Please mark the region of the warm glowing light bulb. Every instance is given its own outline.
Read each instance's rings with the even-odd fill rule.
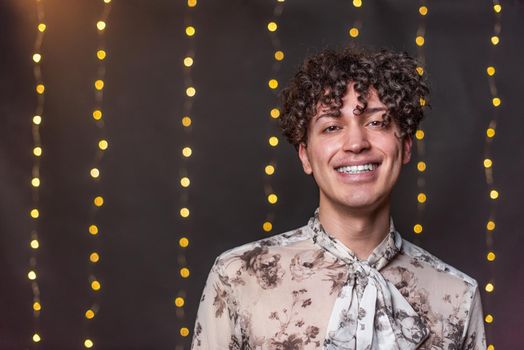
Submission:
[[[354,38],[358,37],[359,33],[359,29],[354,27],[351,27],[349,31],[349,35]]]
[[[424,37],[419,35],[419,36],[416,37],[415,41],[418,46],[423,46],[425,42],[425,41]]]
[[[265,173],[268,175],[273,175],[275,171],[275,167],[272,165],[267,165],[265,168]]]
[[[189,334],[189,329],[187,327],[184,327],[180,328],[180,335],[184,337],[187,337]]]
[[[490,198],[493,199],[497,199],[499,196],[499,194],[497,190],[491,190],[490,193]]]
[[[353,6],[358,8],[362,6],[362,0],[353,0]]]
[[[101,119],[103,114],[102,115],[102,111],[97,109],[93,111],[92,115],[95,120],[99,120]]]
[[[275,60],[280,61],[282,61],[283,60],[285,56],[283,52],[279,50],[274,53],[274,56]]]
[[[490,67],[487,67],[486,71],[489,76],[493,76],[496,72],[496,69],[492,66],[488,66]]]
[[[36,311],[40,311],[41,309],[41,304],[37,301],[33,303],[33,310]]]
[[[32,209],[30,212],[30,216],[35,219],[39,217],[39,210],[35,208],[36,209]]]
[[[270,113],[271,117],[275,119],[278,118],[279,118],[280,114],[280,110],[278,108],[275,108],[271,109]]]
[[[196,92],[196,89],[193,87],[188,87],[186,90],[186,94],[188,97],[192,97],[195,96]]]
[[[40,32],[44,32],[46,29],[46,25],[44,23],[40,23],[39,25],[38,23],[38,29]]]
[[[41,341],[41,338],[38,333],[34,333],[32,338],[33,342],[35,342],[36,343]]]
[[[421,224],[418,224],[414,225],[414,226],[413,230],[415,234],[418,234],[422,233],[423,229],[423,228]]]
[[[190,117],[188,116],[184,116],[182,119],[182,125],[185,127],[189,127],[192,123],[192,121]]]
[[[278,200],[278,198],[276,194],[273,193],[268,195],[267,199],[270,204],[276,204]]]
[[[486,130],[486,134],[488,138],[493,138],[495,136],[496,132],[494,128],[489,128]]]
[[[494,345],[491,344],[487,346],[486,350],[495,350],[495,349]]]
[[[419,161],[417,164],[417,170],[421,172],[424,172],[426,169],[426,163],[422,161]]]
[[[108,147],[108,141],[103,139],[99,141],[98,146],[100,150],[106,150]]]
[[[274,32],[276,31],[278,27],[277,23],[273,22],[269,22],[267,26],[267,27],[270,32]]]
[[[27,276],[29,280],[35,280],[37,277],[36,272],[32,270],[28,272]]]
[[[496,254],[493,252],[488,252],[487,256],[486,257],[487,260],[491,262],[495,260],[496,258]]]
[[[262,227],[265,232],[270,232],[272,230],[273,226],[271,222],[267,221],[263,223]]]
[[[271,136],[268,141],[271,146],[276,147],[278,145],[279,141],[277,137],[275,136]]]
[[[36,88],[36,92],[39,94],[43,94],[45,91],[45,86],[42,84],[37,84]]]
[[[190,276],[190,272],[188,268],[186,267],[184,267],[180,269],[180,274],[182,278],[188,278]]]
[[[493,231],[496,227],[496,225],[494,221],[493,220],[489,220],[486,225],[486,229],[489,231]]]
[[[95,263],[97,263],[99,261],[100,257],[98,253],[96,252],[92,252],[89,257],[90,262]]]
[[[422,140],[424,138],[425,134],[423,130],[417,130],[415,134],[415,136],[418,140]]]
[[[184,66],[189,67],[191,67],[192,66],[194,62],[193,58],[189,57],[185,57],[183,61],[184,65]]]
[[[278,86],[278,81],[275,79],[271,79],[270,81],[269,79],[268,86],[272,89],[276,89]]]
[[[179,246],[183,248],[187,248],[189,245],[189,239],[185,237],[181,237],[179,240]]]
[[[99,49],[101,50],[98,50],[96,54],[98,59],[100,60],[104,60],[105,59],[107,55],[105,50]]]
[[[33,239],[32,241],[31,239],[30,245],[32,249],[38,249],[39,247],[39,241],[37,239]]]
[[[188,0],[187,2],[187,6],[190,7],[195,7],[197,4],[197,0]]]
[[[502,6],[499,4],[495,4],[493,7],[495,12],[498,13],[500,13],[502,9]]]
[[[96,80],[94,85],[96,90],[100,90],[99,91],[103,89],[104,87],[104,81],[102,80]]]
[[[486,284],[485,288],[486,292],[490,293],[494,291],[494,287],[495,288],[493,283],[490,282]]]
[[[35,125],[40,125],[42,121],[42,117],[38,115],[34,115],[32,120]]]
[[[181,208],[180,211],[180,216],[184,218],[187,218],[190,214],[190,212],[188,208]]]
[[[93,319],[95,315],[94,311],[92,309],[88,309],[85,313],[85,317],[88,319]]]
[[[192,149],[189,147],[184,147],[182,150],[182,155],[187,158],[188,156],[189,158],[192,154]]]
[[[488,323],[488,324],[493,322],[494,321],[494,317],[490,314],[487,314],[485,317],[485,322]]]
[[[175,305],[178,307],[183,307],[185,303],[185,302],[184,298],[180,297],[176,297],[178,298],[175,298]]]
[[[492,36],[491,39],[491,43],[494,45],[498,45],[500,41],[500,38],[497,36]]]
[[[37,177],[33,178],[31,181],[31,185],[34,187],[39,187],[40,185],[40,179]]]
[[[37,146],[38,147],[34,147],[33,152],[34,155],[38,157],[42,155],[42,148]]]
[[[99,281],[95,280],[94,279],[91,283],[91,288],[95,291],[99,291],[101,289],[101,285]]]
[[[95,225],[90,225],[88,229],[88,232],[92,235],[97,235],[99,232],[99,230],[97,226]]]
[[[421,6],[420,5],[419,10],[420,15],[424,16],[427,15],[428,11],[428,8],[425,6]]]
[[[34,53],[36,54],[33,54],[32,58],[35,63],[39,63],[40,62],[42,57],[39,53]]]
[[[98,178],[100,176],[100,172],[99,169],[95,168],[92,168],[90,171],[90,173],[91,177],[96,178]]]
[[[84,342],[85,349],[86,348],[92,348],[94,345],[93,341],[89,339],[85,339]]]
[[[105,22],[100,20],[101,21],[98,21],[96,25],[98,30],[102,31],[106,28],[106,24]]]
[[[423,193],[419,193],[417,197],[418,202],[421,203],[425,203],[427,199],[427,196]]]
[[[491,159],[486,158],[485,160],[484,158],[483,164],[485,168],[489,168],[491,167],[493,163]]]
[[[195,27],[191,26],[187,26],[185,30],[186,35],[191,37],[195,35],[196,31]]]
[[[190,179],[187,177],[182,177],[180,180],[180,182],[181,186],[186,188],[190,186]]]
[[[98,196],[94,198],[93,202],[95,206],[100,207],[104,204],[104,198],[102,196]]]
[[[426,104],[426,100],[424,98],[420,97],[419,102],[420,106],[425,106]]]
[[[496,107],[500,106],[501,102],[501,99],[497,97],[496,97],[492,99],[492,103],[494,107]]]

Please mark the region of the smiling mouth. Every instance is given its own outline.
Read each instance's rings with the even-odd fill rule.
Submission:
[[[369,172],[374,170],[381,164],[377,163],[368,163],[366,164],[357,165],[351,166],[343,166],[335,168],[336,171],[340,173],[349,174],[359,174]]]

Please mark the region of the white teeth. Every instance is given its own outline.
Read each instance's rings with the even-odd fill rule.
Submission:
[[[367,163],[369,164],[365,164],[356,166],[345,166],[335,169],[339,172],[350,174],[362,173],[365,172],[374,170],[377,166],[377,164],[371,163]]]

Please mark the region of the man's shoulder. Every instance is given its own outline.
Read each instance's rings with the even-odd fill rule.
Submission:
[[[404,239],[403,238],[402,247],[402,253],[410,259],[410,264],[415,266],[432,270],[437,273],[444,274],[448,279],[455,280],[458,282],[462,282],[466,284],[472,289],[477,288],[477,283],[475,279],[466,274],[454,267],[446,263],[424,249]]]

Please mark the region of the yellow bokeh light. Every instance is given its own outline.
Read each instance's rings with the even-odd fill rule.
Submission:
[[[494,128],[489,128],[486,130],[486,134],[488,138],[493,138],[495,136],[496,132]]]
[[[423,229],[422,225],[420,224],[416,224],[415,226],[414,224],[413,230],[415,234],[419,234],[422,233]]]
[[[41,340],[41,338],[38,333],[34,333],[32,338],[33,342],[40,342]]]
[[[94,198],[93,202],[95,206],[100,207],[104,204],[104,198],[102,196],[98,196]]]
[[[490,198],[493,199],[497,199],[499,196],[499,194],[497,190],[491,190],[490,193]]]
[[[100,90],[99,91],[103,89],[104,87],[104,81],[102,80],[96,80],[94,85],[96,90]]]
[[[45,86],[42,84],[37,84],[36,88],[36,92],[39,94],[43,94],[45,91]]]
[[[190,212],[188,208],[181,208],[180,211],[180,216],[186,218],[190,215]]]
[[[267,27],[270,32],[274,32],[276,31],[278,27],[277,23],[273,22],[269,22],[267,26]]]
[[[42,121],[42,117],[38,115],[34,115],[32,120],[35,125],[40,125]]]
[[[31,180],[31,185],[34,187],[39,187],[40,185],[40,179],[36,177]]]
[[[32,241],[31,239],[30,245],[32,249],[38,249],[39,247],[39,241],[37,239],[33,239]]]
[[[89,257],[90,262],[95,263],[97,263],[99,261],[100,257],[98,253],[96,252],[92,252]]]
[[[419,193],[417,197],[418,202],[421,203],[425,203],[427,199],[427,196],[423,193]]]
[[[195,27],[191,26],[187,26],[185,30],[186,35],[191,37],[195,35],[196,31]]]
[[[186,188],[190,186],[190,179],[187,177],[182,177],[180,180],[180,182],[181,186]]]
[[[176,297],[178,298],[175,298],[175,305],[178,307],[183,307],[185,303],[185,302],[184,298],[180,297]]]
[[[271,136],[268,141],[270,145],[274,147],[278,145],[279,141],[277,137],[275,136]]]
[[[493,220],[489,220],[491,221],[488,221],[486,225],[486,229],[489,231],[493,231],[496,227],[496,225],[494,221]]]
[[[487,260],[490,261],[490,262],[495,260],[496,258],[496,254],[493,252],[488,252],[487,256],[486,257]]]
[[[197,0],[188,0],[187,2],[187,6],[190,7],[195,7],[197,4]]]
[[[88,229],[88,232],[92,235],[97,235],[99,232],[99,230],[97,226],[95,225],[90,225]]]
[[[494,345],[491,344],[487,346],[486,350],[495,350],[495,349]]]
[[[181,327],[183,328],[180,328],[180,335],[184,337],[187,337],[189,334],[189,329],[185,327]]]
[[[425,106],[426,104],[426,100],[424,98],[420,97],[419,102],[420,106]]]
[[[88,319],[93,319],[95,315],[94,311],[92,309],[88,309],[85,313],[85,317]]]
[[[190,117],[188,116],[184,116],[182,119],[182,125],[185,127],[189,127],[192,123],[192,121]]]
[[[362,6],[362,0],[353,0],[353,6],[358,8]]]
[[[183,61],[184,66],[189,67],[191,67],[192,66],[194,62],[193,58],[189,57],[185,57]]]
[[[195,96],[196,92],[196,89],[193,87],[188,87],[186,90],[186,94],[188,97],[192,97]]]
[[[502,9],[502,6],[499,4],[495,4],[493,7],[493,8],[496,13],[500,13]]]
[[[486,284],[485,288],[486,292],[490,293],[494,291],[494,287],[495,288],[493,283],[490,282]]]
[[[423,67],[419,66],[416,68],[417,73],[421,76],[424,74],[424,70]]]
[[[103,139],[99,141],[98,146],[100,150],[106,150],[108,147],[108,141]]]
[[[275,171],[275,167],[272,165],[267,165],[265,168],[265,173],[268,175],[273,175]]]
[[[32,209],[30,212],[30,216],[35,219],[39,217],[39,210],[35,208],[36,209]]]
[[[101,21],[99,21],[96,23],[97,29],[101,31],[105,29],[106,28],[106,24],[105,22],[100,20]]]
[[[40,23],[39,25],[38,23],[38,29],[40,32],[44,32],[46,29],[46,25],[44,23]]]
[[[101,289],[101,285],[99,281],[95,280],[94,279],[91,283],[91,288],[95,291],[99,291]]]
[[[491,167],[493,163],[492,160],[487,158],[488,159],[484,159],[483,164],[485,168],[489,168]]]
[[[104,0],[104,3],[109,4],[111,1],[112,0]]]
[[[487,314],[485,317],[485,322],[488,323],[488,324],[493,322],[494,321],[494,317],[490,314]]]
[[[284,58],[285,57],[284,52],[279,50],[274,53],[274,56],[275,60],[280,61],[282,61]]]
[[[427,15],[428,11],[428,8],[425,6],[421,6],[420,5],[419,10],[420,15],[424,16]]]
[[[179,246],[183,248],[187,248],[189,245],[189,239],[185,237],[181,237],[179,240]]]
[[[89,339],[85,339],[84,344],[85,348],[92,348],[94,345],[93,341]]]
[[[37,301],[38,302],[34,302],[33,305],[33,310],[36,311],[40,311],[41,309],[41,304]]]
[[[426,169],[426,163],[422,161],[419,161],[417,164],[417,170],[421,172],[424,172]]]
[[[417,36],[415,40],[416,44],[419,46],[423,46],[425,42],[425,40],[423,36]]]
[[[267,199],[270,204],[276,204],[278,200],[278,196],[275,194],[273,193],[268,195]]]
[[[100,176],[100,172],[99,169],[95,168],[92,168],[90,171],[90,173],[91,177],[96,178],[98,178]]]
[[[184,147],[182,150],[182,155],[185,157],[190,157],[192,154],[192,149],[189,147]]]
[[[272,230],[273,226],[271,222],[267,221],[263,223],[262,227],[265,232],[270,232]]]
[[[415,134],[415,136],[418,140],[422,140],[424,138],[425,134],[423,130],[417,130]]]
[[[492,36],[491,39],[491,43],[494,45],[498,45],[500,41],[500,38],[497,36]]]
[[[275,108],[271,109],[270,113],[271,117],[275,119],[278,118],[279,118],[280,114],[280,110],[278,108]]]
[[[42,56],[40,54],[36,53],[34,54],[33,54],[32,58],[35,63],[39,63],[41,60]]]
[[[35,280],[37,277],[36,272],[32,270],[28,272],[27,276],[29,280]]]
[[[105,59],[107,55],[105,50],[99,49],[101,50],[98,50],[96,54],[98,59],[100,60],[104,60]]]
[[[268,86],[272,89],[276,89],[278,86],[278,81],[275,79],[271,79],[270,81],[269,79]]]
[[[180,269],[180,276],[183,278],[188,278],[190,276],[190,272],[188,268],[186,267],[184,267]]]
[[[492,103],[494,107],[496,107],[500,106],[501,102],[501,99],[497,97],[496,97],[492,99]]]
[[[38,157],[42,155],[42,148],[37,146],[37,148],[36,146],[33,150],[33,154]]]
[[[349,35],[354,38],[358,37],[359,33],[359,29],[354,27],[351,27],[349,31]]]
[[[494,75],[496,71],[494,67],[492,66],[488,66],[490,67],[487,67],[486,71],[489,76],[493,76]]]
[[[97,109],[93,111],[92,116],[95,120],[99,120],[101,119],[103,114],[102,115],[102,111]]]

